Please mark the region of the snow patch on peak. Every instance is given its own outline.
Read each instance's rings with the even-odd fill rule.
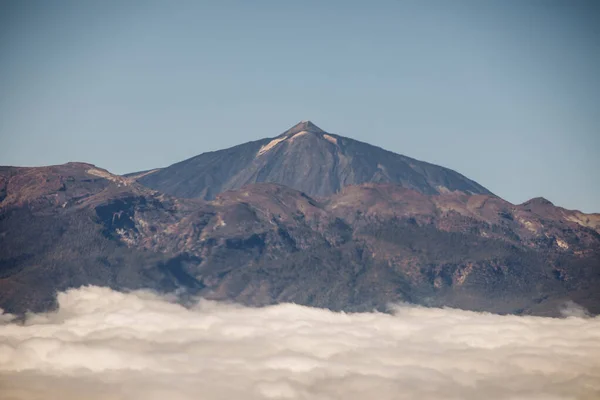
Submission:
[[[262,146],[259,150],[257,154],[257,157],[267,152],[277,145],[279,143],[286,140],[288,138],[286,137],[280,137],[274,139],[267,144]]]
[[[290,137],[289,136],[289,140],[290,142],[300,137],[309,133],[309,132],[305,130],[297,133]]]
[[[323,134],[323,138],[328,141],[336,145],[337,145],[337,139],[334,137],[327,134]]]

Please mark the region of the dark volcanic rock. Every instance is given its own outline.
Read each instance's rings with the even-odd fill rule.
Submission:
[[[595,313],[600,313],[600,215],[562,209],[539,199],[515,206],[493,195],[456,191],[430,195],[393,184],[371,183],[346,187],[333,196],[316,199],[282,185],[263,183],[248,185],[238,190],[224,192],[209,202],[197,199],[178,199],[146,188],[129,178],[119,177],[88,164],[74,163],[44,168],[0,168],[0,188],[3,198],[0,204],[0,307],[12,312],[52,309],[55,291],[87,284],[103,285],[119,289],[149,288],[160,291],[184,289],[183,293],[258,305],[289,301],[314,306],[348,310],[385,309],[390,302],[405,301],[437,306],[442,305],[495,312],[556,315],[562,302],[573,299]]]
[[[369,182],[397,184],[425,194],[436,194],[449,190],[458,190],[481,194],[491,194],[487,189],[452,170],[393,153],[371,145],[348,138],[324,132],[309,121],[298,124],[279,136],[247,143],[223,150],[205,153],[162,169],[140,174],[138,180],[146,186],[178,197],[212,199],[219,193],[227,190],[240,188],[248,184],[263,182],[278,183],[301,191],[312,196],[328,196],[338,192],[345,186]]]

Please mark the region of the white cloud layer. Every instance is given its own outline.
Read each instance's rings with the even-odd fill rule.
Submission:
[[[600,318],[571,317],[563,319],[493,315],[449,309],[399,307],[394,315],[375,313],[346,314],[288,304],[257,309],[202,301],[190,310],[147,292],[121,293],[98,287],[88,287],[60,293],[58,312],[30,316],[23,325],[0,317],[0,399],[89,399],[185,400],[190,399],[382,399],[487,399],[600,399]]]

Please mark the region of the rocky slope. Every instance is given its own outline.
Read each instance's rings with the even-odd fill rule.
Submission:
[[[393,184],[369,183],[344,187],[339,193],[318,199],[278,184],[258,183],[222,193],[212,201],[176,198],[144,187],[131,178],[119,177],[89,164],[75,163],[41,168],[0,168],[0,307],[15,313],[52,308],[54,291],[84,284],[104,285],[119,289],[149,288],[161,291],[231,300],[254,305],[288,301],[320,307],[349,310],[385,309],[390,302],[406,301],[437,306],[442,305],[495,312],[557,315],[560,304],[572,299],[595,313],[600,313],[600,216],[562,209],[541,198],[516,206],[492,195],[457,190],[431,194]]]
[[[345,186],[370,182],[379,183],[392,183],[427,194],[437,194],[447,191],[458,190],[481,194],[491,194],[487,189],[452,170],[393,153],[374,146],[341,136],[325,132],[310,122],[304,120],[277,137],[247,143],[223,150],[205,153],[162,169],[154,170],[139,177],[139,182],[146,186],[178,197],[212,199],[223,191],[240,188],[248,184],[266,182],[281,184],[313,196],[328,196],[338,192]]]

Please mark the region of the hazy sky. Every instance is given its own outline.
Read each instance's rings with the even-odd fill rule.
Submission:
[[[455,169],[516,204],[541,195],[558,205],[590,212],[600,211],[600,1],[503,0],[493,1],[222,1],[0,1],[0,165],[45,165],[77,160],[91,162],[118,174],[163,166],[203,152],[275,135],[306,118],[328,131],[361,140],[409,156]]]

